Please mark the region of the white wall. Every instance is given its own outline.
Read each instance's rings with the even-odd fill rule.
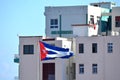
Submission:
[[[98,26],[97,24],[95,29],[94,30],[94,26],[89,26],[85,25],[87,26],[73,26],[73,35],[74,37],[81,36],[89,36],[98,35]]]
[[[94,25],[93,27],[88,27],[88,36],[98,35],[98,25],[96,25],[94,29]]]
[[[88,26],[73,26],[73,36],[88,36]]]
[[[115,27],[115,16],[120,16],[120,7],[113,7],[112,10],[112,31],[116,31],[120,32],[120,27]]]

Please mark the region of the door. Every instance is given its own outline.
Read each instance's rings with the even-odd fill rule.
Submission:
[[[55,80],[55,63],[43,63],[43,80]]]

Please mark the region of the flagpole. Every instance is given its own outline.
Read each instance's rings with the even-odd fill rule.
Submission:
[[[70,80],[70,57],[69,59],[69,80]]]

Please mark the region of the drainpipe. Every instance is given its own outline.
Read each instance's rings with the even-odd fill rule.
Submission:
[[[59,15],[59,37],[62,37],[61,28],[61,23],[62,25],[61,20],[61,15]]]

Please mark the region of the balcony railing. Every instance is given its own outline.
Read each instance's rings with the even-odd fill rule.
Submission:
[[[18,76],[16,76],[15,75],[14,80],[19,80]]]

